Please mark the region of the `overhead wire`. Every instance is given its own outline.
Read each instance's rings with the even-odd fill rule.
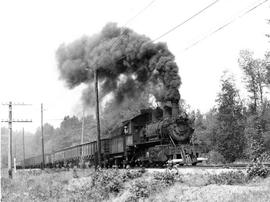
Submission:
[[[215,1],[209,4],[205,7],[194,14],[190,17],[185,20],[179,24],[167,31],[158,37],[153,40],[151,40],[148,42],[147,43],[155,42],[156,41],[173,31],[181,26],[183,26],[183,25],[197,16],[211,7],[219,1],[220,0],[215,0]],[[127,56],[123,56],[118,59],[118,61],[119,61]],[[152,5],[153,0],[150,4]],[[149,6],[150,5],[146,6],[149,7]]]
[[[244,13],[241,12],[243,12],[243,10],[239,13],[242,13],[242,14],[239,15],[230,20],[223,25],[219,27],[205,36],[193,43],[184,49],[184,51],[186,51],[203,41],[211,36],[216,33],[220,31],[226,27],[233,23],[239,19],[243,17],[260,6],[267,2],[269,0],[265,0],[261,2],[252,7],[247,9],[248,10],[244,9]]]
[[[219,0],[215,0],[215,1],[209,4],[205,7],[194,14],[179,24],[173,27],[153,40],[150,42],[154,42],[158,40],[172,32],[178,28],[182,26],[191,20],[205,11],[216,4],[217,2],[218,4]]]
[[[136,14],[129,19],[124,23],[123,27],[127,26],[128,24],[134,20],[145,11],[151,6],[153,5],[153,3],[157,0],[153,0],[143,8]],[[121,34],[121,36],[115,40],[111,46],[111,48],[116,48],[113,46],[117,45],[115,46],[119,45],[118,42],[124,37],[127,32],[128,29],[125,29]]]

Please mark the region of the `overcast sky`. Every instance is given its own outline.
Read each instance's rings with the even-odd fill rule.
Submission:
[[[14,106],[14,119],[27,118],[32,119],[33,123],[18,124],[14,122],[14,128],[18,130],[24,126],[27,130],[34,131],[40,124],[40,103],[44,102],[44,121],[58,126],[64,116],[81,113],[80,103],[81,87],[70,90],[66,88],[63,81],[59,80],[55,55],[56,50],[60,44],[72,42],[83,35],[91,35],[99,32],[107,22],[116,22],[121,26],[152,1],[152,5],[127,25],[137,33],[144,34],[154,39],[188,18],[215,0],[158,0],[154,1],[148,0],[126,0],[102,1],[78,0],[74,1],[66,0],[43,1],[31,0],[18,1],[10,0],[0,2],[0,19],[1,23],[0,42],[0,76],[0,99],[1,103],[9,101],[31,103],[33,106]],[[238,66],[237,60],[240,50],[245,49],[253,50],[258,57],[262,56],[269,46],[269,39],[264,36],[270,33],[270,25],[267,24],[266,19],[270,19],[270,3],[267,2],[241,18],[236,18],[245,11],[262,1],[248,0],[220,0],[213,6],[190,21],[157,41],[167,42],[169,48],[176,57],[176,61],[179,67],[179,72],[183,83],[180,89],[181,97],[194,109],[199,109],[203,112],[207,112],[215,103],[216,96],[220,88],[220,78],[224,70],[228,70],[236,75],[237,85],[241,90],[241,72]],[[235,22],[189,49],[185,50],[191,44],[233,19],[237,19]],[[1,119],[8,118],[8,106],[0,106]]]

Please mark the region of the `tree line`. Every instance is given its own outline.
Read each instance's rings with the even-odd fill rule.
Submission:
[[[254,160],[262,156],[267,156],[270,151],[270,102],[269,98],[270,74],[270,56],[269,52],[266,53],[264,58],[254,58],[252,51],[242,50],[240,54],[238,62],[244,76],[243,82],[245,83],[245,88],[248,93],[248,98],[241,98],[239,91],[236,87],[234,77],[227,72],[225,72],[221,79],[221,88],[216,99],[216,106],[212,108],[209,112],[203,114],[199,111],[195,112],[194,111],[190,114],[195,118],[194,126],[196,130],[192,139],[193,143],[199,145],[205,153],[209,153],[213,161],[221,161],[232,162],[241,159]]]

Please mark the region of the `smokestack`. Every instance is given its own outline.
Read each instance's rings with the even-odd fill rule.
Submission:
[[[172,107],[172,117],[176,117],[179,116],[179,104],[178,100],[173,100],[175,101],[171,101]]]

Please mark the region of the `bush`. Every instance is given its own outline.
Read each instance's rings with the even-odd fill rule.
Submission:
[[[247,170],[248,178],[251,179],[255,177],[259,177],[266,178],[269,174],[270,176],[270,169],[265,166],[259,161],[255,162],[253,162],[253,163],[249,165]]]
[[[120,177],[122,178],[125,183],[126,181],[138,178],[142,176],[142,173],[140,171],[132,170],[126,170],[122,172]]]
[[[98,172],[96,172],[92,174],[92,183],[90,189],[91,189],[93,193],[99,193],[99,199],[107,199],[111,193],[112,194],[115,195],[119,193],[124,187],[124,183],[128,181],[136,178],[141,177],[143,172],[140,170],[126,170],[122,171],[116,170],[101,170]],[[96,197],[95,200],[97,199]]]
[[[223,155],[222,156],[219,152],[215,151],[210,151],[207,156],[208,156],[208,163],[213,164],[224,164],[226,161]]]
[[[222,172],[219,174],[210,175],[209,178],[208,183],[211,184],[227,185],[242,184],[246,182],[246,175],[241,171],[231,171],[227,172]]]
[[[259,159],[261,162],[270,162],[270,151],[262,153]]]
[[[106,200],[112,196],[116,196],[119,193],[124,189],[125,182],[142,176],[142,172],[139,170],[113,170],[107,169],[105,170],[100,170],[91,174],[87,177],[83,178],[73,179],[66,190],[66,196],[67,200],[80,201],[101,201]]]
[[[129,190],[132,195],[131,195],[128,200],[134,201],[135,200],[141,198],[146,198],[150,196],[150,191],[151,187],[149,182],[144,179],[140,179],[142,180],[136,180],[136,181],[132,183],[131,188],[130,186]]]
[[[153,177],[153,178],[147,181],[148,180],[143,179],[139,179],[132,183],[128,191],[132,194],[131,195],[128,199],[130,201],[135,201],[141,198],[146,198],[150,196],[150,194],[152,194],[160,191],[167,187],[171,186],[172,185],[176,182],[182,182],[182,180],[181,176],[177,173],[167,171],[165,172],[154,172]]]
[[[123,178],[118,170],[100,170],[102,171],[96,172],[92,175],[92,187],[94,187],[96,189],[101,190],[105,193],[119,193],[120,191],[123,187]]]
[[[175,181],[182,181],[178,178],[180,178],[180,175],[177,174],[169,171],[165,171],[167,172],[155,172],[153,175],[154,180],[158,181],[163,184],[167,186],[171,185],[175,183]]]

